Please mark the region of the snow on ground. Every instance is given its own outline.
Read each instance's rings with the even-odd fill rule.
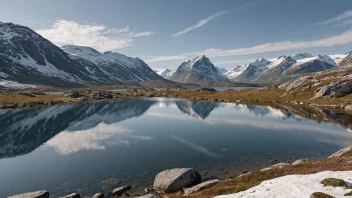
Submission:
[[[30,88],[34,88],[38,87],[36,85],[24,84],[13,81],[3,80],[0,79],[0,86],[7,88],[16,89],[23,89]]]
[[[235,198],[239,197],[244,198],[278,198],[309,197],[314,192],[322,192],[330,195],[334,197],[344,197],[344,194],[351,191],[351,189],[347,189],[344,187],[324,187],[320,183],[323,179],[328,178],[335,178],[342,179],[350,185],[352,182],[352,171],[327,171],[314,174],[306,175],[290,175],[262,182],[259,186],[254,187],[245,191],[234,194],[219,196],[216,198]]]

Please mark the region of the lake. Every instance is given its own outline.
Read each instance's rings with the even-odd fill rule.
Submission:
[[[226,178],[240,173],[244,170],[248,171],[260,169],[270,166],[273,160],[282,161],[293,161],[300,158],[318,159],[327,157],[332,153],[344,147],[352,145],[352,131],[342,126],[351,126],[352,115],[317,110],[313,111],[285,108],[217,103],[209,103],[178,99],[153,98],[149,99],[131,99],[102,102],[90,102],[73,105],[66,105],[30,110],[0,110],[0,197],[38,190],[48,190],[53,198],[77,192],[84,196],[90,196],[97,192],[106,192],[121,185],[132,185],[134,192],[142,192],[145,187],[151,188],[155,174],[165,169],[180,167],[193,167],[201,173],[203,178]],[[304,117],[317,118],[316,113],[325,114],[323,120],[328,120],[332,123],[312,120]]]

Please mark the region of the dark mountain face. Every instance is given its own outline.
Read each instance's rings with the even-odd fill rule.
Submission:
[[[184,113],[197,118],[205,119],[209,116],[212,111],[220,106],[220,104],[216,103],[211,103],[192,101],[188,101],[184,100],[186,101],[178,101],[177,100],[176,105],[179,109],[181,111]]]
[[[162,80],[162,78],[150,69],[148,65],[138,58],[134,59],[136,66],[131,69],[122,63],[118,64],[118,61],[106,63],[103,67],[81,57],[75,57],[66,53],[60,48],[55,45],[32,30],[26,27],[9,23],[0,23],[0,78],[30,84],[38,84],[61,87],[76,86],[81,86],[84,84],[108,84],[125,81],[132,82],[138,82],[146,80]],[[110,68],[105,70],[103,68]]]
[[[201,57],[194,58],[194,59],[187,62],[182,63],[178,68],[168,79],[176,82],[187,83],[192,83],[204,80],[213,80],[217,81],[228,82],[229,80],[217,70],[217,68],[212,64],[208,58],[204,56],[199,56]]]

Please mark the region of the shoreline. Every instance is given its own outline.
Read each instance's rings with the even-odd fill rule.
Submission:
[[[215,91],[206,89],[192,90],[188,89],[170,90],[155,90],[151,88],[143,89],[131,89],[120,92],[110,92],[106,91],[85,89],[69,90],[65,92],[72,93],[79,93],[75,96],[66,96],[62,94],[46,94],[43,92],[29,91],[16,92],[12,91],[0,92],[0,109],[34,108],[45,106],[50,106],[58,104],[75,104],[87,101],[100,101],[135,98],[153,98],[158,97],[188,99],[197,101],[212,102],[221,102],[241,104],[275,105],[304,106],[324,108],[346,111],[348,110],[352,110],[352,96],[347,96],[340,98],[320,98],[314,99],[310,98],[288,97],[285,92],[275,88],[268,87],[266,88],[250,88],[242,90]]]
[[[115,184],[115,190],[123,188],[128,190],[123,191],[122,195],[125,197],[145,198],[142,196],[150,195],[155,197],[182,198],[186,198],[190,197],[194,198],[203,197],[208,198],[223,195],[229,195],[240,192],[243,192],[257,186],[260,186],[262,182],[273,179],[280,178],[284,176],[303,175],[309,175],[317,173],[321,173],[327,171],[351,171],[352,147],[347,147],[334,153],[327,158],[314,160],[308,159],[299,159],[291,163],[279,162],[267,167],[262,167],[259,169],[254,169],[248,172],[244,170],[242,173],[230,176],[224,179],[220,179],[215,177],[208,178],[204,175],[204,171],[200,171],[203,181],[198,185],[201,185],[207,181],[216,181],[210,185],[205,186],[196,190],[190,188],[186,188],[170,193],[162,193],[154,191],[154,189],[149,188],[143,193],[143,183],[131,184],[134,187],[121,185],[120,181]],[[69,198],[78,197],[79,193],[77,192],[69,195],[59,195]],[[110,190],[107,197],[112,197]],[[36,192],[49,192],[44,190],[43,190]],[[139,193],[135,190],[140,188]],[[145,183],[152,183],[150,180]],[[95,192],[98,194],[103,192]],[[16,195],[12,195],[16,198]],[[321,178],[322,180],[326,178]]]

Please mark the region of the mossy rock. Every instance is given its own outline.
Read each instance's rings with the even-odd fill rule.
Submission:
[[[343,195],[346,196],[352,196],[352,191],[349,192]]]
[[[333,196],[320,192],[315,192],[309,197],[312,198],[335,198]]]
[[[333,178],[327,178],[322,181],[320,182],[325,186],[331,186],[336,187],[340,186],[343,187],[347,187],[347,185],[345,181],[341,179]]]

